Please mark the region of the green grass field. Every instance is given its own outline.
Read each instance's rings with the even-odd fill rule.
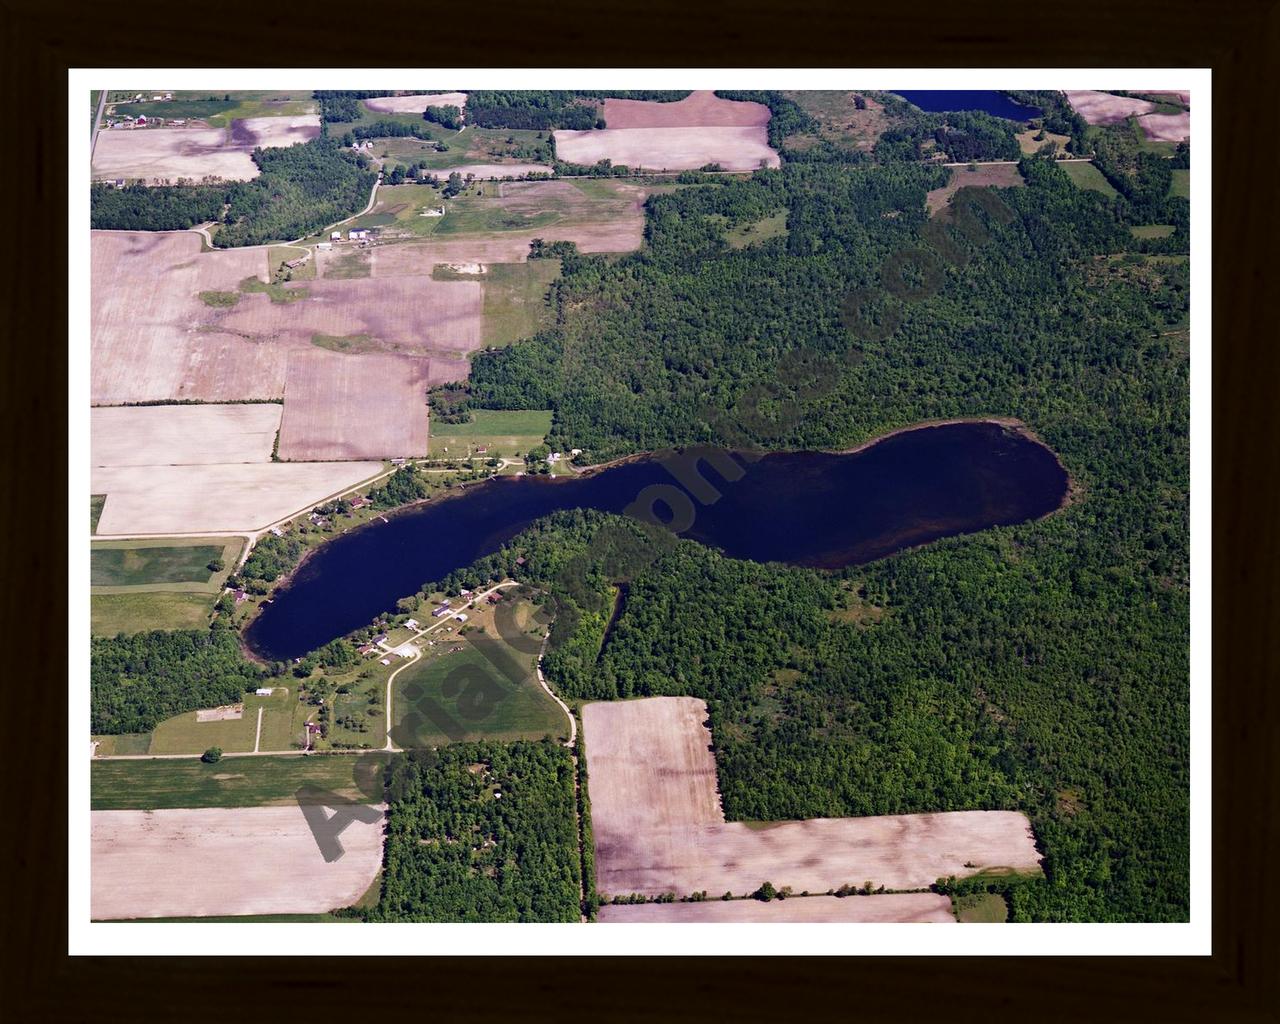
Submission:
[[[325,279],[350,279],[369,278],[371,274],[371,266],[367,254],[356,251],[338,257],[326,267]]]
[[[959,923],[1004,923],[1007,919],[1007,906],[1003,897],[997,893],[976,893],[953,898],[953,904]]]
[[[552,155],[545,134],[531,130],[468,128],[460,134],[433,124],[429,129],[433,136],[432,142],[410,137],[399,137],[374,140],[373,154],[393,165],[397,163],[408,166],[425,161],[430,171],[445,174],[452,168],[464,165],[507,162],[520,163],[549,163]],[[439,152],[434,148],[437,141],[449,146],[445,152]],[[376,119],[383,115],[370,114],[368,119]]]
[[[176,630],[204,628],[208,625],[215,600],[213,594],[136,591],[125,593],[91,594],[91,634],[97,636],[114,636],[119,633],[130,634],[154,630]]]
[[[152,591],[211,594],[220,592],[227,577],[238,560],[244,543],[240,538],[207,537],[203,538],[187,538],[96,541],[91,544],[91,584],[94,595],[134,593]],[[207,567],[215,560],[221,561],[224,568],[214,571]]]
[[[127,115],[169,119],[198,119],[206,121],[211,127],[227,127],[233,119],[269,116],[294,116],[318,112],[318,105],[306,90],[280,91],[174,91],[172,100],[167,101],[119,102],[112,111],[111,105],[115,99],[140,93],[147,97],[158,94],[155,90],[135,90],[122,93],[113,92],[108,98],[108,111],[118,116]]]
[[[279,751],[300,748],[303,741],[303,724],[309,713],[317,709],[298,700],[292,689],[261,698],[251,694],[243,696],[244,711],[240,719],[199,722],[195,710],[161,721],[153,731],[148,754],[199,754],[211,747],[219,747],[225,752],[249,753],[254,750],[259,708],[263,709],[260,751]]]
[[[483,287],[483,341],[486,346],[503,347],[530,336],[551,323],[552,317],[546,299],[549,286],[560,275],[560,260],[542,259],[516,264],[488,264],[484,275],[462,274],[443,266],[437,267],[432,273],[433,279],[451,281],[479,281]]]
[[[293,803],[300,786],[312,785],[348,800],[370,800],[376,794],[362,791],[361,785],[372,786],[374,755],[312,755],[296,756],[230,758],[211,765],[196,760],[93,761],[91,767],[91,806],[93,810],[271,806]],[[364,774],[358,783],[355,774],[358,761]]]
[[[268,273],[274,279],[277,274],[287,275],[286,279],[290,281],[316,280],[316,262],[314,258],[308,259],[303,266],[292,269],[284,268],[283,264],[301,257],[309,251],[301,247],[289,245],[270,246],[268,253]]]
[[[472,422],[460,424],[432,422],[430,432],[430,454],[435,458],[443,455],[462,456],[480,446],[488,447],[488,456],[510,456],[525,452],[543,442],[551,427],[552,414],[550,410],[517,411],[474,410]]]
[[[1170,195],[1189,199],[1191,195],[1190,169],[1174,169],[1172,172],[1172,179],[1170,191]]]
[[[106,495],[91,495],[90,500],[90,514],[91,534],[96,533],[98,523],[100,519],[105,503]]]
[[[1134,237],[1142,239],[1157,239],[1171,236],[1175,230],[1175,226],[1168,224],[1157,224],[1153,225],[1130,226],[1130,230]]]
[[[97,741],[96,753],[100,756],[127,755],[147,754],[150,749],[151,733],[133,733],[131,734],[117,734],[94,737]]]
[[[731,248],[738,249],[774,238],[787,236],[787,213],[785,209],[758,221],[740,225],[725,232],[725,239]]]
[[[1099,192],[1111,199],[1119,194],[1102,174],[1092,163],[1075,162],[1065,162],[1058,164],[1078,187]]]
[[[525,738],[539,739],[546,735],[559,739],[567,738],[568,724],[564,713],[540,687],[535,672],[536,652],[519,651],[500,641],[493,641],[498,665],[467,638],[448,638],[423,654],[422,659],[399,673],[393,686],[393,723],[417,722],[411,740],[397,736],[400,745],[438,746],[449,743],[484,739],[507,741]],[[532,607],[524,603],[517,613],[526,617]],[[463,650],[449,652],[460,645]]]
[[[91,553],[91,586],[131,586],[140,584],[207,583],[215,573],[208,566],[213,560],[223,558],[224,544],[181,546],[115,546],[108,543],[94,544]]]

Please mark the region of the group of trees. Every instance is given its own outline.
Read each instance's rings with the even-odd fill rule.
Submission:
[[[220,225],[212,240],[217,247],[245,246],[302,236],[359,211],[366,202],[376,176],[364,157],[342,149],[337,140],[321,137],[302,145],[255,150],[252,157],[262,172],[253,180],[216,185],[147,187],[139,185],[123,189],[97,184],[91,188],[91,224],[94,228],[124,230],[181,230],[209,220]]]
[[[566,749],[548,740],[538,742],[468,743],[396,755],[387,767],[390,798],[381,899],[366,917],[372,921],[570,922],[579,920],[581,884],[572,759]]]
[[[158,631],[91,639],[91,732],[101,734],[148,732],[163,720],[183,712],[235,702],[254,689],[269,673],[244,659],[234,632],[223,629],[164,632]]]

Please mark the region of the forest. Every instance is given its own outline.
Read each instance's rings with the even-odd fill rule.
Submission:
[[[253,158],[261,171],[260,176],[245,182],[181,186],[131,186],[121,190],[109,185],[93,184],[91,191],[91,226],[96,229],[133,230],[182,230],[211,220],[219,225],[213,236],[214,246],[226,248],[301,237],[359,211],[366,203],[376,175],[364,157],[342,149],[337,141],[323,136],[299,146],[253,150]]]
[[[727,814],[749,819],[1015,806],[1032,815],[1049,877],[1010,894],[1016,920],[1185,920],[1188,912],[1188,669],[1189,603],[1187,263],[1136,254],[1131,206],[1077,188],[1051,161],[1028,159],[1021,165],[1028,187],[998,193],[1011,216],[985,218],[981,233],[925,225],[922,196],[949,172],[924,166],[787,166],[743,182],[686,189],[649,199],[648,248],[614,263],[584,256],[555,284],[556,326],[509,349],[476,357],[472,401],[502,407],[551,403],[553,447],[587,446],[593,459],[695,442],[839,448],[922,419],[997,413],[1023,418],[1064,460],[1078,497],[1045,521],[942,542],[836,575],[730,561],[690,543],[641,561],[624,611],[602,648],[602,616],[618,566],[597,565],[599,517],[562,515],[539,524],[474,573],[512,573],[553,590],[559,615],[544,669],[566,698],[685,692],[708,699]],[[933,249],[943,272],[937,291],[920,298],[883,297],[898,313],[851,335],[840,315],[851,289],[881,287],[888,256],[903,250]],[[736,251],[723,244],[723,227],[787,208],[789,235]]]
[[[380,922],[571,922],[579,920],[581,897],[573,763],[568,750],[549,741],[508,743],[466,743],[396,755],[387,767],[390,802],[381,899],[365,918]]]

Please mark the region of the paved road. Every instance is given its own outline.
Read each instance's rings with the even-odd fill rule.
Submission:
[[[96,143],[104,113],[107,92],[104,88],[100,93],[99,101],[97,111],[93,125],[91,136],[91,160],[96,147]]]

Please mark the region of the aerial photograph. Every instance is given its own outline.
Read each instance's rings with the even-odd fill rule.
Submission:
[[[800,89],[475,89],[469,75],[436,71],[397,90],[173,88],[159,72],[71,98],[89,145],[87,251],[89,339],[72,344],[88,387],[88,627],[71,753],[88,774],[88,922],[371,923],[543,922],[636,926],[589,934],[659,934],[645,924],[1191,922],[1191,90],[1078,90]]]

